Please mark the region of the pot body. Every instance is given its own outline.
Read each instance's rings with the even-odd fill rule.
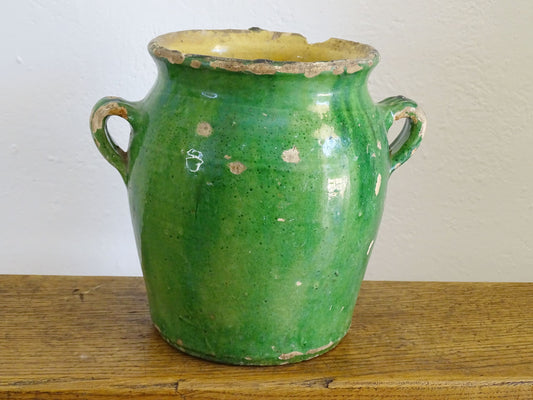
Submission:
[[[268,365],[306,360],[332,349],[349,330],[356,299],[380,223],[389,176],[395,165],[386,134],[395,115],[417,105],[400,97],[375,105],[368,94],[366,82],[371,67],[351,74],[322,73],[309,78],[301,74],[272,74],[262,75],[211,68],[194,68],[155,58],[160,72],[155,86],[144,100],[133,104],[117,98],[104,98],[93,110],[92,127],[96,142],[111,142],[112,154],[101,151],[120,170],[128,189],[131,213],[153,321],[165,340],[182,351],[213,361],[235,364]],[[105,117],[114,114],[126,118],[132,125],[131,141],[126,153],[114,145],[105,127]],[[405,135],[408,143],[421,117],[411,118]],[[406,158],[405,141],[400,147]]]

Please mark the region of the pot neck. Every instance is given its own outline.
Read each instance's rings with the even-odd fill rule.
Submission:
[[[260,87],[264,85],[289,86],[298,87],[302,90],[322,91],[334,86],[365,87],[369,76],[376,64],[367,65],[355,72],[346,72],[338,73],[334,71],[324,71],[314,75],[304,73],[282,72],[257,73],[232,69],[230,64],[224,66],[213,62],[200,64],[194,63],[195,59],[186,60],[179,64],[174,64],[165,59],[154,57],[159,73],[158,79],[188,85],[202,85],[208,83],[227,86],[233,90],[245,89],[258,90],[254,87]]]

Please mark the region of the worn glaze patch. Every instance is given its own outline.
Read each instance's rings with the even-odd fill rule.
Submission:
[[[422,122],[422,126],[419,131],[418,136],[423,139],[426,129],[426,118],[423,112],[420,108],[410,107],[405,107],[405,108],[394,114],[394,120],[398,120],[404,118],[410,118],[413,124],[418,124],[419,121]]]
[[[197,60],[192,60],[190,64],[190,65],[192,68],[196,68],[196,69],[201,67],[202,65],[201,61]]]
[[[172,64],[182,64],[185,59],[184,55],[180,52],[176,50],[170,50],[163,47],[159,45],[155,42],[152,42],[149,46],[149,51],[156,57],[165,59]]]
[[[115,115],[127,119],[128,115],[126,108],[122,106],[115,102],[110,102],[98,108],[94,113],[91,119],[91,129],[93,133],[102,128],[103,126],[103,122],[108,116]]]
[[[228,164],[228,166],[232,174],[239,175],[242,173],[248,168],[243,164],[240,162],[236,161]]]
[[[306,354],[315,354],[323,351],[329,348],[335,344],[333,343],[335,342],[331,341],[329,343],[320,347],[307,351]]]
[[[334,72],[336,74],[345,73],[352,74],[363,69],[358,60],[344,60],[324,62],[306,63],[284,63],[280,65],[276,63],[268,62],[244,62],[241,60],[235,60],[215,59],[209,63],[209,66],[215,69],[222,69],[234,72],[249,72],[258,75],[273,75],[277,73],[290,74],[302,74],[308,78],[313,78],[326,71]],[[373,65],[369,61],[368,65]]]
[[[375,190],[375,195],[377,196],[379,194],[381,186],[381,183],[382,179],[381,174],[378,174],[376,181]]]
[[[317,348],[308,350],[307,352],[303,353],[299,351],[295,351],[287,353],[281,354],[278,358],[281,360],[289,360],[293,358],[305,355],[313,355],[324,351],[334,345],[334,341],[330,341],[328,344],[321,346]]]
[[[373,240],[372,240],[369,245],[367,250],[366,254],[369,255],[371,251],[375,241]]]
[[[278,358],[281,360],[288,360],[293,358],[296,357],[304,355],[304,353],[297,351],[293,351],[293,352],[281,354]]]
[[[213,132],[213,128],[212,127],[208,122],[203,121],[199,123],[198,124],[196,130],[197,134],[201,136],[206,137],[210,136]]]
[[[285,150],[282,153],[281,158],[287,163],[298,163],[301,161],[298,149],[294,145],[291,149]]]

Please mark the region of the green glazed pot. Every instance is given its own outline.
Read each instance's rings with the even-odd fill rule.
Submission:
[[[301,35],[255,30],[186,31],[162,35],[149,43],[149,50],[158,67],[158,79],[144,100],[133,103],[117,97],[105,97],[93,108],[90,123],[94,141],[105,158],[118,170],[127,186],[132,218],[153,322],[165,340],[182,351],[206,359],[230,364],[269,365],[297,362],[318,356],[336,346],[349,329],[357,295],[380,224],[389,175],[412,155],[422,139],[426,123],[424,115],[414,102],[403,97],[391,97],[375,105],[367,92],[367,77],[378,61],[378,53],[370,46],[337,39],[310,45]],[[114,143],[106,127],[106,119],[115,114],[127,120],[132,127],[129,148],[125,152]],[[405,127],[391,145],[387,140],[387,129],[399,118],[406,118]]]

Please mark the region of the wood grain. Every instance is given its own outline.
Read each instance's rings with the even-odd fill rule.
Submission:
[[[279,367],[239,367],[214,364],[179,353],[161,340],[151,324],[142,279],[124,277],[8,276],[0,276],[0,398],[35,399],[211,399],[286,398],[325,399],[329,398],[388,399],[533,399],[533,283],[364,282],[350,332],[336,349],[311,361]]]

